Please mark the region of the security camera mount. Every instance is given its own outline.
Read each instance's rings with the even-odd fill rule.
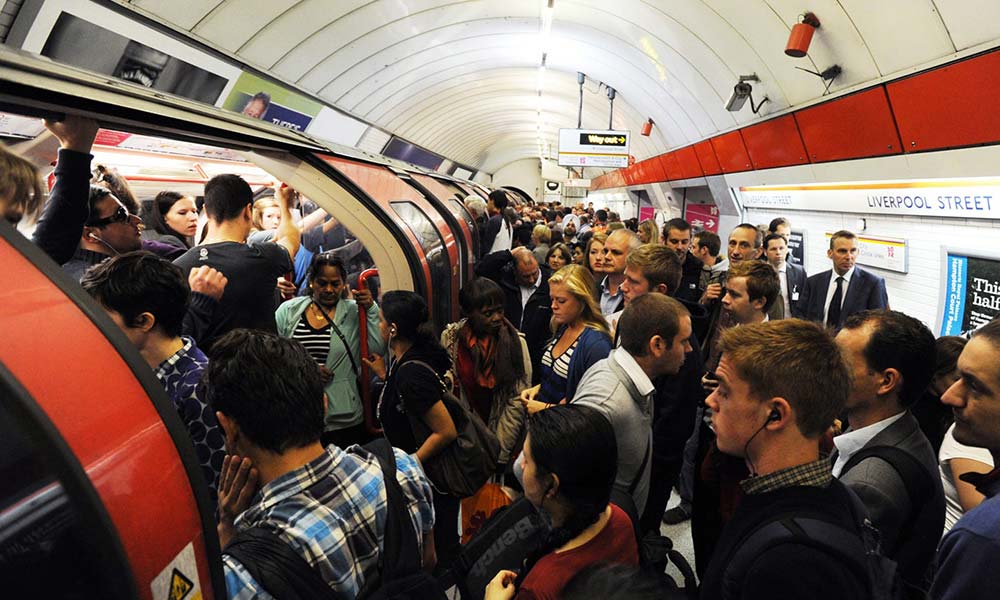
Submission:
[[[750,75],[741,75],[738,82],[734,88],[734,95],[741,97],[748,98],[750,102],[752,113],[757,114],[764,104],[770,100],[766,95],[760,102],[755,104],[752,94],[752,87],[749,82],[760,82],[759,78],[755,73]]]

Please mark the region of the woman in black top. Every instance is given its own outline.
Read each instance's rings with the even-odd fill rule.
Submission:
[[[384,294],[381,300],[379,315],[380,332],[388,347],[388,366],[381,356],[375,355],[372,360],[363,359],[376,375],[385,380],[377,411],[384,435],[394,447],[413,454],[425,465],[457,438],[456,427],[442,399],[444,388],[442,377],[452,365],[448,353],[438,342],[430,323],[427,305],[421,297],[410,291],[391,291]],[[458,519],[459,499],[434,488],[433,502],[436,515],[435,534],[435,547],[440,565],[445,567],[458,549]],[[410,421],[411,417],[421,420],[432,432],[423,442],[416,439]]]

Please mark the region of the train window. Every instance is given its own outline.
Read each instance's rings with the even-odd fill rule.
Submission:
[[[409,227],[417,239],[426,257],[431,277],[430,285],[434,291],[434,301],[431,310],[433,320],[439,329],[450,323],[452,290],[451,265],[444,241],[431,220],[414,202],[398,201],[389,203],[396,213]]]
[[[478,226],[471,214],[462,202],[454,198],[450,198],[446,201],[454,217],[464,220],[470,229],[473,245],[472,251],[474,256],[478,256],[479,237]]]
[[[129,580],[129,567],[114,560],[121,553],[108,546],[114,545],[113,531],[95,531],[101,522],[100,516],[85,499],[76,498],[58,473],[67,467],[58,462],[74,460],[60,455],[42,427],[31,427],[33,418],[19,411],[15,414],[17,400],[12,389],[0,381],[0,481],[5,482],[0,491],[0,577],[4,597],[26,597],[67,599],[86,598],[121,598]]]

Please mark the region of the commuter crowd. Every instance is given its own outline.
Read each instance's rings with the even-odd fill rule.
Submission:
[[[238,175],[213,176],[198,199],[165,190],[143,206],[110,166],[91,167],[96,122],[71,116],[46,125],[61,145],[47,202],[32,165],[0,147],[0,208],[9,223],[35,221],[33,240],[93,297],[148,363],[187,428],[216,511],[227,588],[230,598],[441,598],[451,585],[474,598],[902,598],[971,599],[996,597],[989,565],[1000,559],[1000,477],[992,452],[1000,452],[1000,321],[990,322],[967,338],[936,338],[922,322],[891,308],[884,279],[856,265],[859,238],[848,230],[832,233],[827,252],[831,268],[809,275],[788,250],[792,223],[781,217],[762,227],[742,222],[722,237],[678,219],[626,219],[592,204],[514,204],[504,190],[463,198],[479,229],[475,276],[458,293],[462,319],[436,330],[425,299],[411,291],[374,291],[359,283],[358,245],[337,221],[286,185],[255,193]],[[691,520],[695,569],[680,582],[664,574],[668,560],[687,570],[660,532],[661,524]],[[366,422],[364,389],[371,389],[376,423]]]

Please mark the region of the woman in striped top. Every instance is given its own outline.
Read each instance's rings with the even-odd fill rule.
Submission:
[[[359,306],[364,310],[368,325],[369,354],[385,353],[385,344],[379,332],[379,309],[368,290],[353,290],[354,300],[347,298],[346,270],[343,262],[332,253],[320,253],[313,258],[308,275],[310,295],[292,299],[280,305],[275,316],[279,335],[300,341],[317,363],[323,378],[328,405],[322,442],[325,446],[332,443],[342,448],[367,441],[368,437],[363,421],[362,400],[358,394],[357,374],[360,367]]]
[[[530,414],[549,406],[571,400],[581,377],[591,365],[609,355],[611,348],[610,332],[594,297],[595,281],[588,268],[573,264],[565,266],[551,276],[549,282],[553,316],[551,325],[554,335],[545,348],[541,361],[541,379],[539,384],[522,392],[521,399]]]

